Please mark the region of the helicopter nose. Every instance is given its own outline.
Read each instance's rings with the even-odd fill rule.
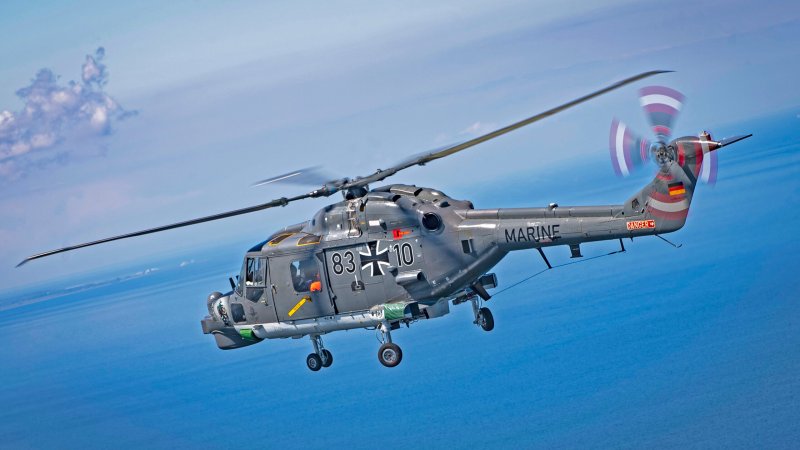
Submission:
[[[220,292],[216,291],[208,295],[207,301],[207,307],[210,317],[216,317],[214,312],[217,305],[216,306],[217,301],[224,295]]]

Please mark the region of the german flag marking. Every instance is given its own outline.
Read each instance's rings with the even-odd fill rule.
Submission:
[[[290,317],[294,315],[307,301],[311,301],[310,297],[304,297],[288,312],[288,316]]]
[[[682,182],[679,182],[675,183],[670,183],[668,186],[669,195],[672,196],[676,196],[685,194],[686,192],[685,188]]]

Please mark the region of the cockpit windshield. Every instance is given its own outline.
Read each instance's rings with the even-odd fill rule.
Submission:
[[[264,286],[265,281],[264,272],[264,258],[255,258],[249,257],[246,259],[245,276],[245,286]]]
[[[251,288],[252,287],[264,287],[266,283],[266,262],[265,258],[259,257],[246,257],[238,281],[236,288],[236,293],[243,296],[243,287]]]

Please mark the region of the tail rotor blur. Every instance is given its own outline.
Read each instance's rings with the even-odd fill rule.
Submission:
[[[639,90],[640,99],[640,103],[645,112],[659,143],[664,143],[668,142],[672,133],[672,125],[677,116],[682,108],[685,98],[681,93],[673,89],[661,86],[648,86]]]
[[[630,130],[626,125],[615,118],[612,122],[610,134],[609,148],[613,167],[618,176],[627,176],[636,169],[644,165],[649,160],[649,156],[651,144],[648,140],[640,137]]]
[[[619,176],[627,176],[649,161],[661,164],[668,160],[665,156],[669,155],[668,147],[675,145],[670,141],[673,131],[673,125],[685,102],[685,96],[676,90],[662,86],[648,86],[639,90],[639,99],[656,140],[652,141],[641,137],[616,118],[612,121],[609,140],[610,157],[615,173]],[[717,181],[718,159],[715,150],[721,147],[720,143],[714,142],[707,132],[703,132],[697,142],[702,148],[702,165],[698,178],[705,183],[713,185]]]

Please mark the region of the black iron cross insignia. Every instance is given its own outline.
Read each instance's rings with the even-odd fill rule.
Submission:
[[[358,251],[361,256],[362,270],[365,270],[368,266],[371,267],[371,276],[384,275],[383,266],[390,266],[389,262],[388,247],[382,250],[379,248],[380,244],[380,241],[376,241],[367,243],[367,251]]]

